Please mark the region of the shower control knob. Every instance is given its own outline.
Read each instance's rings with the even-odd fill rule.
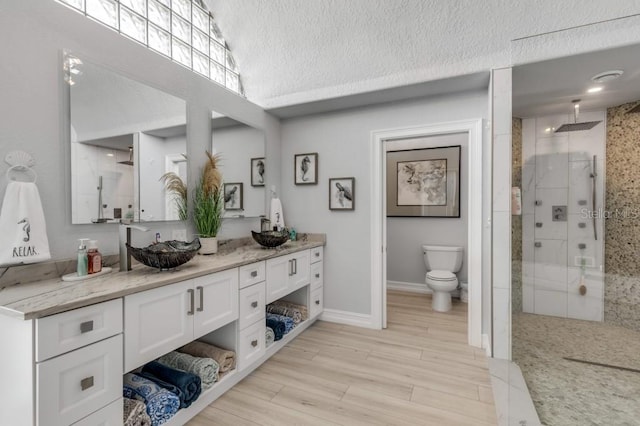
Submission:
[[[541,206],[542,204],[542,200],[536,200],[535,203],[536,206]]]
[[[582,243],[580,243],[579,245],[578,243],[578,247],[581,251],[582,250],[586,249],[586,244]]]
[[[582,206],[587,205],[587,200],[580,200],[579,199],[578,204]]]
[[[537,228],[541,228],[543,227],[543,223],[541,222],[536,222],[536,226]]]
[[[586,223],[582,222],[580,222],[579,224],[578,222],[578,227],[582,229],[582,228],[586,228]]]
[[[534,245],[537,249],[538,248],[542,247],[542,243],[540,242],[535,242]]]
[[[584,285],[580,285],[579,290],[579,294],[583,296],[586,295],[587,291],[587,287],[583,284]]]

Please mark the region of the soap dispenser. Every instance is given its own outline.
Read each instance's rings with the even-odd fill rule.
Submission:
[[[88,274],[99,273],[102,269],[102,256],[98,249],[96,240],[90,240],[89,242],[87,255],[88,259]]]
[[[89,239],[83,238],[85,239],[79,239],[80,243],[77,253],[77,276],[86,276],[88,273],[88,255],[87,251],[86,242]]]

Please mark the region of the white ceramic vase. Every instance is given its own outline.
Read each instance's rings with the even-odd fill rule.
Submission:
[[[203,255],[208,255],[217,253],[218,249],[218,241],[217,237],[200,237],[199,239],[201,244],[201,248],[198,252]]]

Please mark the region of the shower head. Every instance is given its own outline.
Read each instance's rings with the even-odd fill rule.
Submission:
[[[590,130],[602,121],[578,122],[579,109],[579,105],[580,99],[572,100],[574,112],[574,123],[567,123],[562,125],[556,129],[554,133],[569,132]]]
[[[132,166],[134,165],[133,158],[133,147],[129,147],[129,160],[125,161],[121,161],[117,163],[119,164],[122,164]]]

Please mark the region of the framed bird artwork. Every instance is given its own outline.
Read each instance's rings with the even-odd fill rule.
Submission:
[[[340,178],[329,178],[329,210],[355,210],[355,177],[342,177]]]
[[[251,186],[256,187],[261,187],[265,186],[265,166],[266,162],[264,157],[260,158],[251,158]]]
[[[307,153],[305,154],[298,154],[294,156],[294,183],[297,185],[314,184],[318,183],[318,153]]]

